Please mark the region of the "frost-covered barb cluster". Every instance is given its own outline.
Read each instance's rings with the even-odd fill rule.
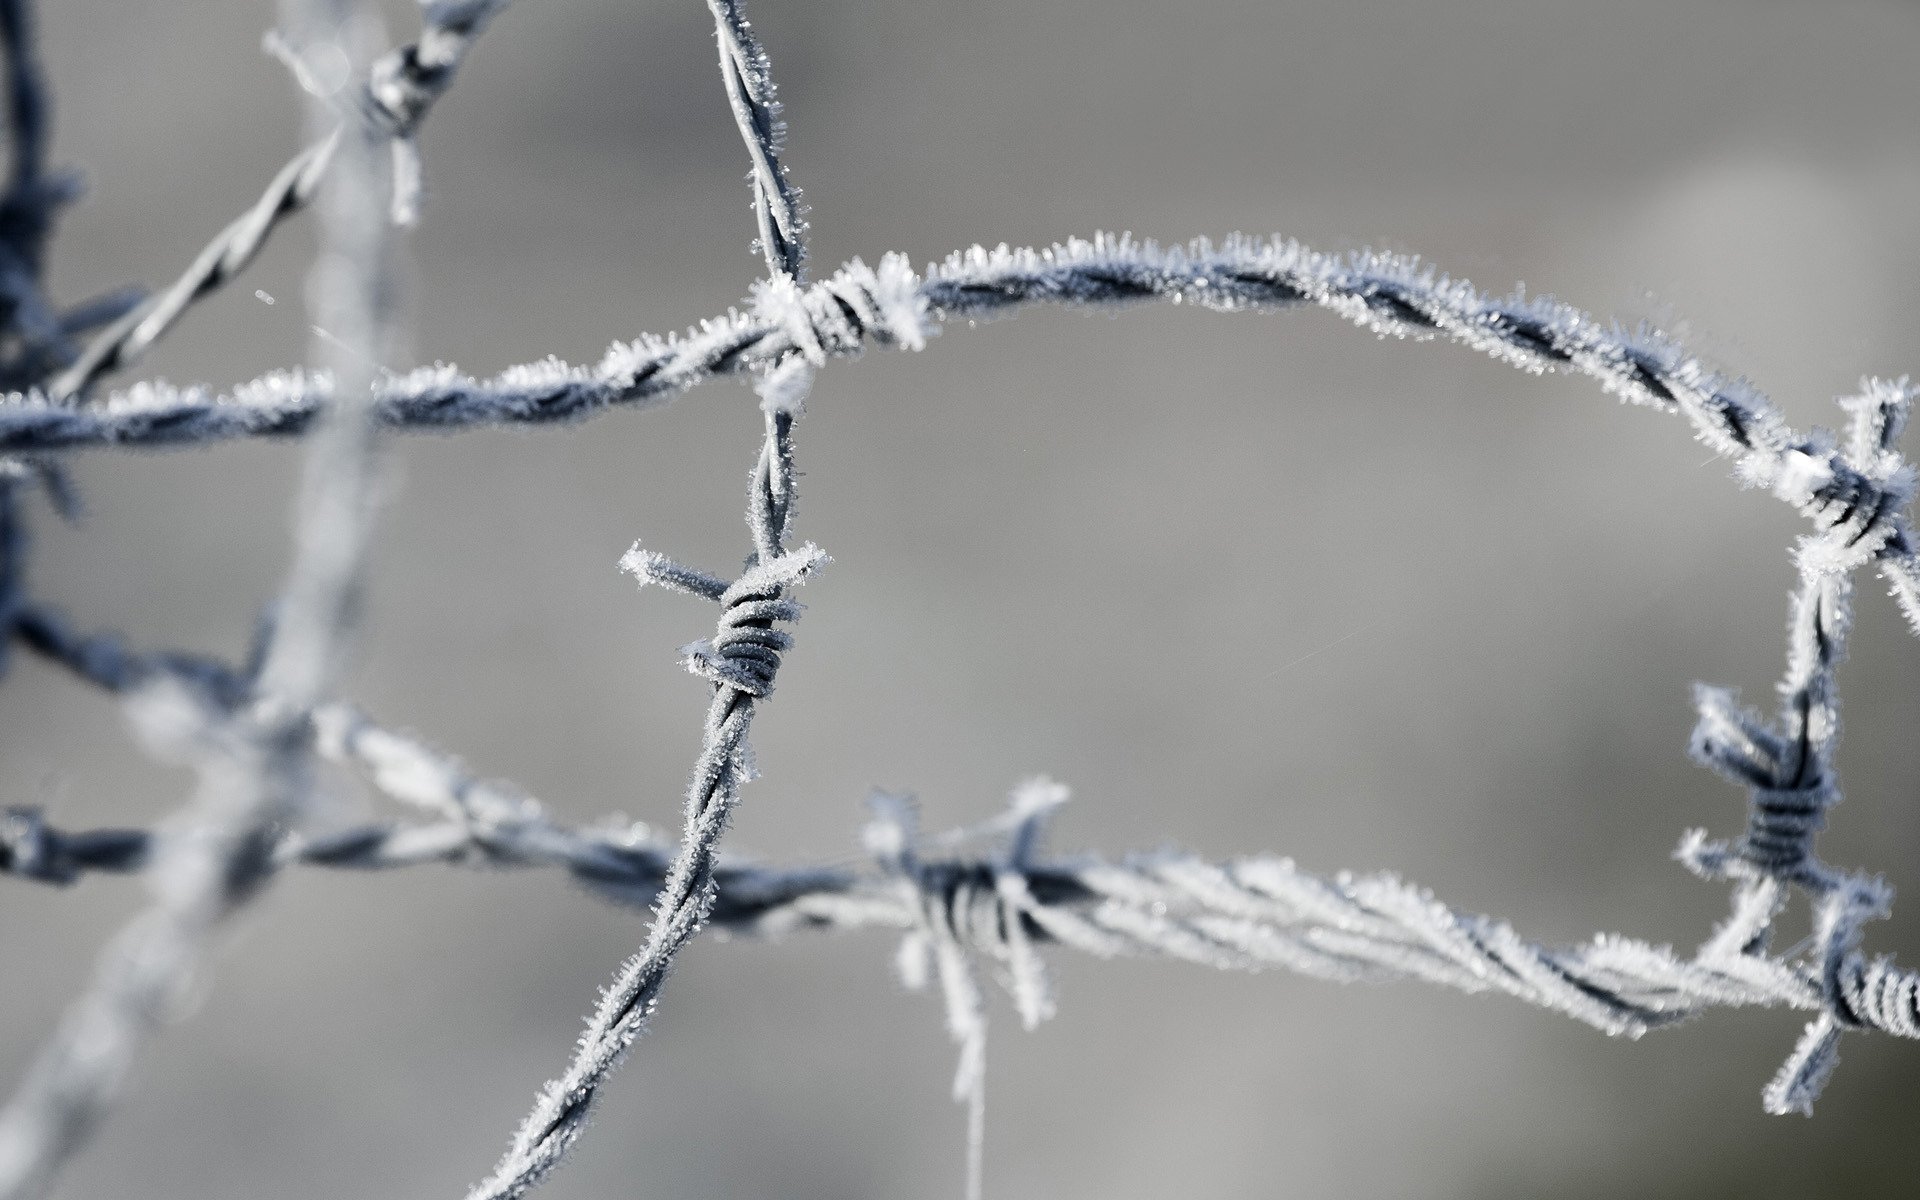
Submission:
[[[391,338],[390,231],[420,218],[420,126],[505,0],[427,0],[416,41],[379,54],[369,20],[346,0],[287,0],[269,45],[307,96],[309,139],[260,195],[173,283],[150,297],[131,288],[59,312],[45,293],[42,270],[55,215],[78,183],[47,171],[48,105],[26,0],[1,0],[13,158],[0,213],[0,555],[0,657],[16,646],[121,699],[148,740],[200,767],[201,793],[159,827],[63,831],[35,807],[9,807],[0,821],[0,874],[63,886],[94,872],[139,872],[152,883],[152,903],[106,948],[95,975],[0,1114],[0,1197],[38,1196],[101,1118],[141,1041],[174,1015],[219,925],[284,868],[557,867],[600,897],[652,912],[645,944],[614,975],[575,1050],[469,1199],[518,1197],[542,1181],[580,1135],[600,1089],[643,1030],[679,952],[707,925],[759,934],[879,928],[900,936],[903,978],[938,983],[960,1059],[953,1091],[969,1108],[969,1194],[979,1194],[988,978],[1000,984],[1029,1028],[1055,1014],[1043,948],[1168,957],[1224,970],[1283,968],[1334,982],[1405,978],[1509,995],[1631,1037],[1719,1006],[1782,1005],[1812,1014],[1806,1032],[1763,1094],[1770,1112],[1809,1111],[1850,1028],[1920,1037],[1920,976],[1860,950],[1864,924],[1889,912],[1890,890],[1874,877],[1823,863],[1813,843],[1839,796],[1837,684],[1858,571],[1872,566],[1920,634],[1920,555],[1908,517],[1917,477],[1897,448],[1915,396],[1905,382],[1865,381],[1840,434],[1796,432],[1757,389],[1709,368],[1656,329],[1627,330],[1546,298],[1491,297],[1405,257],[1319,254],[1289,241],[1237,238],[1174,248],[1103,235],[1042,250],[972,249],[917,273],[897,254],[807,283],[804,208],[780,158],[783,128],[767,57],[736,0],[710,0],[724,92],[747,150],[764,277],[743,306],[674,335],[622,341],[590,368],[545,359],[479,379],[444,365],[398,374],[372,370]],[[1031,301],[1102,306],[1158,299],[1225,311],[1321,306],[1381,335],[1452,340],[1531,372],[1579,373],[1626,401],[1681,415],[1746,485],[1792,503],[1814,527],[1799,543],[1779,712],[1769,719],[1719,688],[1699,688],[1694,757],[1749,792],[1746,830],[1726,841],[1688,833],[1678,857],[1702,878],[1730,885],[1733,912],[1691,956],[1611,933],[1553,949],[1387,875],[1316,876],[1272,856],[1213,862],[1164,850],[1114,859],[1046,853],[1043,828],[1067,789],[1044,779],[1020,785],[1004,815],[944,836],[923,836],[906,801],[877,795],[864,869],[762,864],[721,851],[726,823],[754,770],[748,732],[792,645],[796,588],[828,559],[812,543],[794,544],[794,429],[817,370],[874,344],[918,350],[945,320],[1008,313]],[[580,419],[613,407],[657,404],[726,374],[752,379],[766,420],[745,511],[753,546],[737,578],[712,575],[635,544],[619,565],[641,582],[717,604],[716,633],[682,649],[710,698],[677,843],[629,821],[570,825],[513,785],[476,778],[455,757],[373,720],[334,691],[372,518],[380,431]],[[84,448],[198,446],[240,436],[312,436],[289,576],[245,663],[133,648],[115,634],[81,632],[29,588],[26,504],[35,491],[70,512],[66,461]],[[230,389],[100,386],[247,265],[279,223],[312,205],[322,228],[313,361]],[[344,828],[317,828],[305,805],[319,760],[354,770],[412,815]],[[1776,920],[1795,891],[1813,908],[1814,936],[1786,951],[1770,946]]]

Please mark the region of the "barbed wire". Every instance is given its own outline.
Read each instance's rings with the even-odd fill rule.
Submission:
[[[715,22],[720,66],[729,104],[750,156],[754,204],[759,231],[757,246],[767,262],[769,279],[784,277],[797,282],[803,278],[806,226],[798,189],[792,184],[780,155],[786,134],[769,59],[736,0],[706,0]]]
[[[591,1016],[567,1069],[543,1088],[491,1174],[468,1192],[468,1200],[515,1200],[539,1184],[578,1140],[603,1084],[642,1033],[680,950],[705,927],[716,905],[718,850],[743,784],[757,775],[748,738],[757,705],[769,696],[792,635],[777,626],[797,621],[802,611],[791,592],[829,559],[812,543],[789,548],[796,482],[791,434],[812,379],[814,363],[798,348],[767,365],[759,381],[766,431],[750,481],[745,518],[754,544],[741,575],[731,583],[634,544],[619,564],[638,581],[716,602],[723,609],[715,637],[682,648],[685,668],[713,684],[702,743],[686,796],[681,844],[650,904],[654,914],[643,949],[622,965]],[[752,177],[769,275],[758,291],[769,309],[786,308],[791,321],[811,324],[797,297],[804,238],[777,144],[780,132],[768,61],[734,0],[709,0],[717,25],[723,75],[736,124],[753,164]]]
[[[1690,959],[1644,941],[1604,933],[1571,948],[1549,948],[1527,940],[1495,918],[1451,910],[1425,890],[1387,873],[1317,877],[1284,858],[1258,856],[1219,863],[1165,849],[1109,860],[1091,856],[1043,858],[1034,851],[1052,804],[1040,813],[1025,798],[1032,786],[1019,790],[1006,818],[934,839],[919,839],[895,802],[888,804],[866,840],[876,866],[868,869],[719,862],[711,923],[725,930],[760,936],[876,928],[920,935],[929,905],[967,953],[995,963],[1012,954],[1015,936],[1103,957],[1158,956],[1226,970],[1284,969],[1335,983],[1413,979],[1470,992],[1499,991],[1616,1035],[1636,1037],[1717,1007],[1782,1006],[1818,1012],[1826,1005],[1820,972],[1805,962],[1756,954],[1750,946],[1708,947]],[[457,773],[438,795],[461,808],[461,817],[435,822],[366,824],[318,835],[288,834],[271,855],[275,866],[305,865],[346,870],[386,870],[436,863],[485,869],[561,867],[592,893],[626,906],[650,905],[665,878],[672,847],[639,824],[609,821],[594,829],[564,826],[511,784],[472,784]],[[0,871],[45,883],[68,884],[84,872],[141,870],[151,833],[127,829],[65,832],[47,825],[37,809],[15,808],[0,835]],[[386,741],[378,761],[403,773],[405,793],[417,799],[446,759],[410,739],[361,723],[352,736]],[[1852,993],[1912,991],[1911,975],[1861,961],[1846,971]],[[1051,1013],[1046,993],[1008,975],[1005,986],[1025,1014]],[[1894,1004],[1867,1003],[1873,1028],[1920,1037]],[[1008,849],[972,857],[928,853],[947,845],[1003,839]],[[341,731],[315,733],[323,754],[343,758]]]
[[[200,799],[163,828],[64,831],[27,806],[0,816],[0,874],[63,885],[91,872],[144,872],[157,900],[108,951],[95,981],[0,1119],[0,1199],[37,1194],[98,1117],[140,1038],[166,1017],[216,924],[286,865],[375,870],[425,864],[560,868],[599,896],[654,911],[647,941],[605,992],[569,1065],[542,1093],[474,1200],[519,1198],[548,1175],[578,1137],[601,1087],[641,1033],[679,952],[706,924],[744,933],[884,928],[902,936],[902,977],[917,987],[937,978],[959,1057],[953,1092],[969,1109],[967,1195],[980,1195],[987,975],[998,981],[1029,1028],[1056,1011],[1040,947],[1166,957],[1221,969],[1281,968],[1341,982],[1403,978],[1511,995],[1616,1035],[1637,1036],[1715,1007],[1775,1004],[1814,1016],[1762,1098],[1769,1112],[1809,1112],[1849,1028],[1920,1038],[1920,975],[1860,950],[1864,923],[1887,914],[1892,892],[1882,881],[1820,861],[1813,840],[1842,794],[1832,758],[1840,727],[1835,673],[1844,656],[1857,570],[1875,566],[1920,634],[1920,557],[1908,514],[1917,480],[1896,446],[1914,399],[1907,382],[1864,381],[1845,437],[1795,430],[1757,388],[1715,371],[1660,331],[1605,323],[1550,298],[1491,297],[1410,257],[1322,254],[1278,238],[1171,247],[1105,235],[1039,250],[975,247],[917,273],[897,254],[804,284],[805,214],[779,155],[783,127],[768,60],[736,0],[710,0],[727,99],[748,152],[759,247],[769,271],[746,305],[672,336],[618,343],[591,368],[545,359],[477,380],[448,365],[375,377],[387,306],[381,229],[419,215],[418,128],[503,0],[429,0],[418,40],[374,60],[362,83],[341,94],[306,68],[305,47],[349,39],[349,0],[287,0],[291,34],[279,47],[309,91],[313,139],[168,290],[136,307],[125,292],[56,316],[40,290],[45,238],[63,191],[45,171],[46,102],[24,0],[0,0],[16,159],[0,211],[0,317],[8,342],[0,426],[0,634],[122,698],[151,734],[185,749],[204,775]],[[1746,831],[1724,842],[1690,831],[1676,855],[1699,876],[1731,885],[1732,912],[1692,956],[1610,933],[1555,950],[1386,874],[1315,876],[1278,857],[1207,860],[1168,850],[1116,859],[1043,854],[1044,829],[1066,790],[1042,779],[1018,787],[1005,816],[938,838],[920,834],[909,802],[877,795],[864,866],[767,866],[720,855],[721,836],[752,768],[749,727],[790,646],[796,586],[827,560],[812,544],[789,548],[795,480],[791,432],[818,367],[875,343],[919,350],[942,323],[1005,314],[1032,302],[1112,306],[1154,299],[1224,311],[1320,306],[1383,336],[1448,339],[1527,371],[1582,374],[1625,401],[1681,415],[1743,482],[1793,504],[1815,527],[1799,544],[1779,716],[1768,721],[1724,689],[1699,688],[1693,755],[1749,792]],[[570,827],[514,785],[476,779],[453,757],[371,720],[328,693],[356,590],[369,518],[374,430],[567,421],[613,407],[654,405],[720,375],[754,376],[766,422],[746,509],[754,549],[732,582],[635,546],[621,562],[637,579],[719,603],[716,635],[685,648],[684,664],[713,688],[677,848],[632,822]],[[188,444],[315,432],[293,569],[278,608],[243,667],[188,653],[139,654],[111,635],[84,636],[28,595],[22,492],[37,482],[59,497],[61,451]],[[319,196],[331,273],[320,286],[331,367],[273,372],[227,392],[141,383],[96,402],[80,399],[102,375],[132,363],[198,299],[237,275],[279,224]],[[313,755],[348,765],[426,817],[314,832],[301,821]],[[1814,908],[1814,935],[1778,955],[1769,947],[1776,920],[1795,891]],[[79,353],[72,336],[114,322]]]
[[[748,312],[731,312],[672,338],[647,337],[614,347],[595,369],[578,368],[553,360],[519,366],[483,383],[445,366],[389,377],[377,388],[379,418],[394,427],[447,429],[487,423],[566,421],[612,405],[659,402],[719,375],[762,371],[798,351],[812,364],[857,353],[867,341],[918,349],[937,322],[1002,313],[1024,303],[1112,304],[1158,298],[1226,311],[1317,303],[1380,335],[1446,338],[1530,372],[1562,371],[1587,376],[1624,401],[1686,416],[1699,441],[1732,460],[1743,483],[1771,488],[1803,509],[1841,502],[1878,512],[1875,564],[1920,632],[1920,565],[1899,490],[1863,474],[1817,433],[1799,434],[1756,387],[1719,373],[1656,329],[1627,330],[1547,298],[1493,300],[1408,258],[1386,255],[1324,256],[1292,243],[1233,239],[1217,250],[1204,242],[1173,250],[1122,238],[1067,243],[1044,251],[974,248],[916,278],[900,256],[888,255],[874,272],[855,259],[829,279],[785,297],[763,288]],[[276,372],[217,399],[200,390],[146,384],[96,407],[69,410],[26,396],[0,401],[0,452],[44,452],[86,445],[156,446],[301,432],[332,396],[330,380],[307,372]]]

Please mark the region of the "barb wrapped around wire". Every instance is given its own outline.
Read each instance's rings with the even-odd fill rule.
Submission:
[[[1813,520],[1818,531],[1802,539],[1795,556],[1801,580],[1791,602],[1786,673],[1779,684],[1780,714],[1774,722],[1739,704],[1732,690],[1704,687],[1695,690],[1700,717],[1690,745],[1694,758],[1749,792],[1747,830],[1733,842],[1709,841],[1702,830],[1688,833],[1677,855],[1701,877],[1734,882],[1733,912],[1701,950],[1702,959],[1764,954],[1773,923],[1794,888],[1806,894],[1814,908],[1815,931],[1808,957],[1819,980],[1824,1007],[1762,1095],[1769,1112],[1808,1112],[1837,1062],[1839,1037],[1845,1028],[1866,1026],[1905,1033],[1920,1028],[1920,977],[1881,961],[1868,965],[1856,947],[1861,925],[1890,911],[1891,890],[1878,879],[1828,866],[1819,860],[1813,842],[1842,793],[1833,758],[1841,728],[1836,671],[1846,655],[1855,570],[1882,557],[1911,558],[1914,545],[1906,511],[1915,491],[1915,473],[1896,449],[1915,397],[1908,383],[1867,380],[1860,394],[1841,401],[1851,423],[1845,444],[1821,432],[1770,460],[1747,459],[1749,482],[1770,488]]]

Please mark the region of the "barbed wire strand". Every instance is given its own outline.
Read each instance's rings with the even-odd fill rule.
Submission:
[[[762,448],[750,477],[746,518],[754,546],[741,575],[730,583],[633,544],[619,565],[641,582],[715,601],[723,610],[715,637],[683,648],[684,665],[714,685],[701,747],[686,797],[681,844],[652,903],[654,917],[642,950],[622,966],[589,1019],[569,1067],[542,1090],[492,1174],[469,1191],[467,1200],[515,1200],[541,1183],[581,1136],[600,1088],[642,1034],[679,951],[707,924],[715,905],[718,848],[743,784],[756,775],[748,737],[758,703],[769,695],[791,635],[776,626],[795,622],[802,612],[791,591],[828,560],[811,542],[789,550],[795,488],[792,433],[821,350],[794,349],[784,358],[766,363],[759,384],[765,421]],[[740,133],[749,150],[769,277],[756,291],[764,305],[798,327],[811,324],[800,302],[797,273],[805,251],[795,216],[776,142],[779,132],[769,65],[736,3],[715,0],[723,76]]]
[[[0,1198],[37,1197],[102,1118],[139,1045],[164,1022],[181,1014],[186,992],[219,925],[269,881],[271,850],[281,828],[298,818],[308,788],[305,716],[329,687],[356,601],[369,524],[373,437],[370,359],[377,353],[387,314],[384,196],[373,139],[350,126],[321,206],[321,252],[315,266],[315,319],[333,335],[319,350],[330,357],[342,390],[310,449],[295,530],[295,552],[274,630],[267,636],[253,701],[227,716],[206,711],[178,689],[142,689],[130,699],[137,720],[184,728],[202,779],[198,792],[157,846],[149,876],[154,900],[106,947],[87,989],[71,1007],[0,1116]],[[331,42],[350,54],[358,39],[355,7],[345,0],[288,0],[282,12],[311,38]],[[317,97],[309,103],[310,119],[337,119]]]
[[[1624,401],[1686,416],[1699,440],[1733,460],[1742,478],[1759,481],[1790,469],[1822,477],[1821,496],[1855,495],[1871,508],[1884,490],[1847,465],[1837,451],[1793,430],[1770,401],[1747,381],[1719,373],[1656,329],[1629,331],[1547,298],[1492,299],[1409,258],[1387,255],[1325,256],[1291,243],[1233,239],[1219,249],[1200,241],[1180,250],[1104,236],[1043,250],[976,250],[952,256],[920,278],[895,254],[872,271],[857,259],[783,303],[767,304],[764,290],[746,312],[732,311],[677,336],[616,344],[595,368],[579,368],[552,359],[513,368],[483,383],[444,365],[384,379],[378,390],[379,418],[394,427],[443,429],[497,422],[535,423],[574,419],[613,405],[658,403],[719,375],[762,371],[799,349],[814,363],[857,353],[868,340],[917,350],[936,322],[1003,314],[1025,303],[1114,304],[1158,298],[1226,311],[1317,304],[1383,336],[1449,339],[1532,373],[1560,371],[1587,376]],[[120,394],[104,406],[77,412],[25,396],[0,401],[0,452],[48,451],[87,445],[162,445],[301,433],[332,392],[328,378],[296,371],[271,373],[218,398],[203,390],[148,383]],[[1905,514],[1893,517],[1875,564],[1920,634],[1920,561]]]
[[[876,271],[856,259],[801,294],[811,328],[789,329],[782,314],[756,305],[702,321],[684,333],[616,343],[595,367],[574,366],[552,358],[509,368],[484,382],[443,364],[383,381],[382,418],[399,427],[566,421],[612,405],[656,403],[721,375],[754,375],[810,342],[832,357],[855,356],[869,339],[914,348],[920,339],[901,336],[904,327],[1006,314],[1028,303],[1108,305],[1160,300],[1220,311],[1267,310],[1319,304],[1383,336],[1452,339],[1533,373],[1560,371],[1585,375],[1628,402],[1695,414],[1704,436],[1724,445],[1730,422],[1772,430],[1782,422],[1768,400],[1748,383],[1720,375],[1658,329],[1627,330],[1545,297],[1484,297],[1469,283],[1443,277],[1414,257],[1383,254],[1324,255],[1289,241],[1234,237],[1217,247],[1204,240],[1171,249],[1121,236],[1099,235],[1042,249],[975,249],[955,254],[916,277],[903,256],[887,254]],[[66,412],[26,394],[0,400],[0,451],[47,450],[88,445],[160,445],[301,433],[332,390],[329,379],[306,371],[276,371],[217,395],[206,388],[143,382],[81,412]]]
[[[707,0],[715,22],[722,78],[736,125],[749,152],[754,206],[759,232],[757,246],[767,263],[769,288],[779,289],[778,303],[800,319],[792,327],[805,341],[813,324],[797,294],[804,277],[806,212],[780,156],[786,132],[769,60],[737,0]],[[984,1167],[986,1014],[981,994],[957,939],[936,909],[919,908],[924,939],[938,970],[950,1033],[961,1051],[952,1094],[967,1109],[967,1152],[964,1194],[968,1200],[980,1200],[983,1193]],[[812,370],[804,355],[816,347],[802,345],[803,353],[789,356],[793,371],[765,370],[759,384],[764,399],[773,403],[772,387],[792,393],[778,401],[797,410],[811,386]]]
[[[855,260],[828,279],[801,291],[796,304],[729,312],[677,336],[616,344],[594,369],[551,360],[515,367],[483,383],[442,365],[382,381],[380,418],[398,427],[452,428],[476,423],[562,421],[618,404],[659,402],[718,375],[762,371],[799,348],[829,357],[856,354],[868,340],[916,348],[931,322],[1002,314],[1026,303],[1113,304],[1157,298],[1227,311],[1317,304],[1381,335],[1450,339],[1532,373],[1563,371],[1587,376],[1623,400],[1686,416],[1698,439],[1751,473],[1765,474],[1786,455],[1812,453],[1758,388],[1715,371],[1656,329],[1629,331],[1547,298],[1491,299],[1411,258],[1388,255],[1322,256],[1294,243],[1232,239],[1219,249],[1201,241],[1177,250],[1121,238],[1100,237],[1039,250],[979,249],[952,256],[920,279],[899,256],[888,255],[876,271]],[[83,445],[150,445],[300,433],[332,391],[327,378],[297,371],[271,373],[218,398],[203,389],[141,384],[96,409],[76,413],[26,396],[0,401],[0,451],[50,450]],[[1908,535],[1892,538],[1880,564],[1920,627],[1920,571]],[[1826,454],[1838,488],[1857,482],[1832,453]]]
[[[1278,968],[1336,983],[1412,979],[1472,992],[1498,991],[1616,1035],[1637,1037],[1716,1007],[1782,1006],[1818,1012],[1827,1004],[1817,968],[1748,951],[1680,958],[1667,948],[1609,933],[1564,950],[1531,944],[1495,918],[1452,911],[1422,889],[1388,874],[1314,876],[1283,857],[1256,856],[1219,863],[1164,849],[1114,861],[1088,856],[1019,859],[1009,851],[976,856],[926,855],[916,844],[870,833],[866,840],[875,870],[718,864],[712,923],[733,932],[772,937],[796,931],[893,930],[910,940],[948,935],[971,954],[992,960],[1015,953],[1014,939],[1066,947],[1104,958],[1154,956],[1236,971]],[[635,825],[574,830],[517,806],[520,818],[481,828],[463,821],[367,825],[318,836],[289,835],[273,856],[276,864],[379,871],[436,862],[477,867],[565,866],[593,892],[625,905],[649,903],[665,877],[672,848]],[[87,870],[137,870],[143,830],[64,832],[48,827],[32,809],[11,810],[5,841],[8,874],[60,884]],[[951,842],[1031,838],[1044,819],[1016,799],[1007,818],[947,838]],[[1036,982],[1029,959],[1024,976],[1010,972],[1002,982],[1028,1024],[1052,1015],[1051,991]],[[1889,1021],[1884,1031],[1911,1038],[1916,1031]],[[531,805],[508,784],[488,785]]]
[[[313,202],[333,161],[340,133],[336,127],[323,133],[281,167],[254,205],[220,232],[169,287],[125,314],[88,343],[75,360],[47,386],[47,399],[54,405],[69,405],[101,378],[135,363],[197,302],[239,275],[254,259],[277,227]],[[418,130],[433,105],[448,89],[463,58],[485,27],[512,0],[435,0],[422,6],[423,27],[417,39],[378,58],[369,70],[357,113],[378,126],[391,141],[391,217],[397,224],[411,225],[418,220],[422,184],[417,145]]]
[[[706,0],[716,26],[720,66],[729,104],[750,156],[753,200],[759,232],[756,246],[765,257],[769,278],[785,277],[799,283],[804,277],[806,223],[798,189],[792,184],[780,156],[786,134],[769,60],[737,0]]]
[[[1057,943],[1104,957],[1149,954],[1230,969],[1280,968],[1339,982],[1407,977],[1469,991],[1499,990],[1613,1033],[1635,1036],[1716,1006],[1781,1005],[1816,1011],[1835,1003],[1815,965],[1767,957],[1763,930],[1780,908],[1775,894],[1751,904],[1745,887],[1736,891],[1736,917],[1689,961],[1641,941],[1604,933],[1572,949],[1549,949],[1525,941],[1491,917],[1451,912],[1422,890],[1384,874],[1316,879],[1284,859],[1259,857],[1218,864],[1164,850],[1111,863],[1096,859],[1041,860],[1035,856],[1040,823],[1065,797],[1061,789],[1033,783],[1016,792],[1009,816],[972,834],[1007,837],[1005,855],[970,859],[924,856],[910,833],[869,835],[878,875],[832,868],[716,863],[714,923],[747,933],[878,927],[924,934],[935,918],[975,955],[1010,954],[1018,939]],[[475,779],[451,756],[369,721],[349,705],[335,702],[315,708],[311,726],[321,755],[362,769],[384,794],[445,819],[425,824],[372,824],[315,836],[288,835],[273,860],[369,871],[436,862],[489,867],[562,866],[587,889],[623,905],[651,904],[665,875],[670,848],[630,822],[577,830],[554,822],[520,788]],[[28,604],[17,619],[16,636],[27,646],[104,688],[130,691],[168,673],[219,703],[245,688],[240,674],[195,656],[134,654],[117,637],[79,637],[48,610]],[[146,836],[142,831],[58,832],[29,809],[9,816],[5,870],[28,878],[60,883],[87,869],[138,869]],[[1853,1023],[1915,1037],[1913,974],[1855,957],[1834,974]],[[1746,754],[1779,754],[1780,738],[1705,691],[1695,754],[1721,770],[1726,745]],[[1837,648],[1807,654],[1811,609],[1803,596],[1795,603],[1797,655],[1782,700],[1786,713],[1801,711],[1807,695],[1830,694]],[[1053,1010],[1043,978],[1030,968],[1007,975],[1024,1023],[1035,1024]],[[1722,877],[1728,855],[1692,833],[1679,853],[1693,868]],[[1897,433],[1900,389],[1869,388],[1882,402],[1885,447]],[[1835,726],[1825,715],[1800,726],[1818,734],[1829,759]],[[1823,536],[1860,545],[1860,525],[1843,523]],[[1897,474],[1899,466],[1882,456],[1874,470]],[[1824,765],[1802,777],[1832,783]],[[1742,783],[1753,784],[1750,768],[1733,766]],[[1763,828],[1753,845],[1775,845]]]
[[[0,361],[0,386],[13,391],[37,385],[48,372],[75,358],[72,338],[115,320],[144,298],[139,289],[116,289],[57,313],[46,293],[44,278],[47,245],[60,210],[82,194],[82,179],[73,171],[48,171],[51,98],[38,57],[35,13],[27,0],[0,0],[0,38],[6,59],[8,128],[10,137],[11,164],[4,194],[0,194],[0,327],[7,339]]]

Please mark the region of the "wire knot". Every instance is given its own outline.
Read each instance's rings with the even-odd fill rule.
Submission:
[[[994,968],[998,981],[1011,999],[1028,1030],[1056,1014],[1050,984],[1035,945],[1037,901],[1027,880],[1048,820],[1070,795],[1063,785],[1038,777],[1015,788],[1007,812],[987,822],[932,838],[921,838],[910,800],[877,792],[870,801],[876,815],[864,834],[867,847],[883,871],[902,883],[912,913],[912,927],[902,945],[899,964],[903,981],[916,990],[926,984],[929,953],[940,975],[949,1010],[949,1026],[957,1041],[970,1021],[954,1015],[956,1002],[976,986],[951,977],[973,973],[971,954],[981,954]],[[927,858],[922,851],[984,839],[1000,839],[1000,852],[979,858]]]
[[[831,559],[812,542],[752,564],[732,584],[635,545],[622,558],[619,566],[643,584],[651,583],[718,602],[723,610],[715,637],[691,643],[681,649],[684,663],[690,672],[759,699],[770,694],[783,653],[792,647],[792,636],[774,623],[796,621],[804,608],[787,593]]]
[[[1813,838],[1825,826],[1825,814],[1840,795],[1823,753],[1810,752],[1802,738],[1789,737],[1753,709],[1739,707],[1736,691],[1702,686],[1696,688],[1695,701],[1699,716],[1689,748],[1694,759],[1749,791],[1748,823],[1743,835],[1732,843],[1707,841],[1703,836],[1689,836],[1678,856],[1692,869],[1706,878],[1771,878],[1804,883],[1818,890],[1829,885],[1829,873],[1814,857]],[[1802,724],[1811,725],[1811,706],[1800,718]]]
[[[785,275],[754,284],[752,299],[755,314],[785,334],[795,351],[813,366],[823,365],[828,357],[857,353],[866,337],[914,350],[922,349],[933,328],[927,301],[920,288],[920,281],[903,254],[888,253],[873,270],[856,257],[827,279],[803,288]]]
[[[1049,817],[1069,797],[1066,787],[1038,777],[1015,788],[1007,814],[978,826],[923,840],[919,835],[916,813],[909,799],[878,792],[869,799],[875,814],[863,837],[869,852],[904,890],[910,925],[895,961],[902,983],[911,990],[924,990],[932,977],[937,977],[945,1007],[947,1030],[959,1053],[952,1089],[954,1101],[967,1105],[969,1122],[969,1197],[980,1194],[985,1099],[986,1007],[975,958],[985,957],[1029,1030],[1056,1013],[1051,986],[1027,924],[1038,905],[1027,884],[1027,873]],[[1002,853],[984,860],[922,858],[922,847],[963,843],[984,836],[1005,837]]]

